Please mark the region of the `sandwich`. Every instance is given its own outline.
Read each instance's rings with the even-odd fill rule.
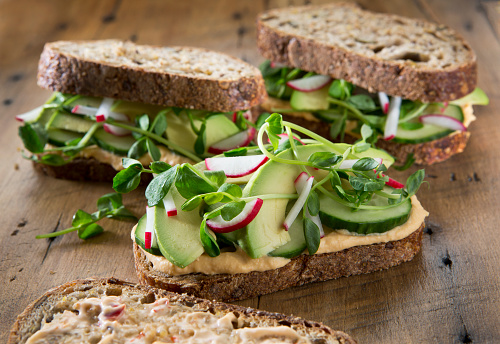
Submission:
[[[420,251],[426,212],[415,195],[424,178],[424,170],[418,170],[403,184],[389,177],[386,171],[395,160],[386,152],[372,148],[365,141],[372,133],[369,126],[362,126],[362,139],[354,145],[332,142],[291,122],[282,121],[282,117],[276,113],[268,117],[257,133],[257,145],[234,150],[206,159],[203,163],[143,168],[139,161],[125,159],[126,168],[115,176],[113,185],[131,185],[131,177],[143,172],[155,172],[156,176],[146,188],[147,207],[145,214],[131,232],[134,250],[136,272],[141,283],[168,290],[221,301],[231,301],[249,298],[308,283],[382,270],[410,260]]]
[[[264,111],[276,111],[282,113],[287,120],[309,128],[330,139],[353,142],[360,138],[360,128],[364,123],[374,130],[370,143],[389,152],[401,163],[434,164],[463,151],[470,136],[468,128],[474,118],[472,105],[488,105],[488,97],[476,86],[477,72],[476,57],[470,45],[453,30],[442,25],[395,15],[375,13],[364,10],[352,3],[335,3],[324,5],[273,9],[260,14],[257,20],[257,42],[260,52],[267,60],[260,66],[270,98],[262,106]]]
[[[297,317],[268,312],[191,297],[109,278],[76,280],[51,289],[27,307],[23,313],[19,315],[10,333],[8,344],[35,343],[161,343],[307,343],[324,343],[339,344],[356,343],[351,337],[340,331],[336,331],[320,323],[306,320]]]
[[[139,159],[147,166],[152,161],[165,161],[171,164],[201,161],[204,157],[249,144],[255,131],[251,125],[248,109],[259,104],[267,97],[262,77],[258,69],[234,57],[201,48],[148,46],[115,40],[96,41],[59,41],[46,44],[39,62],[38,85],[55,92],[45,104],[15,118],[24,123],[18,132],[37,169],[47,174],[60,178],[83,180],[110,181],[121,166],[121,157]]]

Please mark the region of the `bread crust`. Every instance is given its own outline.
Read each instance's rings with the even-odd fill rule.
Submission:
[[[382,92],[412,100],[419,100],[425,102],[441,102],[461,98],[474,90],[477,82],[477,68],[476,57],[469,44],[459,35],[450,29],[419,20],[410,20],[420,25],[429,25],[440,30],[448,30],[470,54],[468,60],[460,64],[444,68],[415,68],[413,61],[391,60],[379,58],[375,56],[369,57],[338,46],[325,44],[305,36],[291,35],[285,31],[272,27],[266,23],[267,19],[286,14],[287,9],[278,9],[268,11],[260,15],[257,21],[257,45],[262,55],[267,59],[307,71],[311,71],[324,75],[329,75],[336,79],[344,79],[371,92]],[[357,5],[340,3],[320,6],[325,9],[350,8],[354,11],[362,11]],[[407,21],[410,19],[387,14],[387,18],[393,18]],[[307,12],[310,6],[298,7],[299,12]],[[373,13],[364,11],[365,16]]]
[[[10,332],[8,344],[25,343],[29,336],[38,330],[43,319],[50,318],[51,314],[60,310],[55,309],[55,303],[66,295],[75,292],[82,292],[88,296],[105,295],[119,295],[130,290],[143,296],[143,300],[149,303],[165,296],[172,303],[182,304],[199,311],[206,311],[216,314],[220,313],[224,314],[232,312],[239,318],[243,319],[244,324],[253,324],[257,326],[288,326],[300,333],[314,337],[316,343],[331,343],[354,344],[355,342],[352,338],[343,332],[334,330],[320,323],[306,320],[297,317],[263,311],[245,307],[201,299],[184,294],[177,294],[143,285],[138,285],[112,278],[92,278],[88,279],[76,280],[51,289],[28,306],[18,317]]]
[[[213,299],[226,302],[245,299],[305,284],[372,272],[389,268],[410,260],[420,251],[424,222],[418,229],[406,238],[392,242],[352,247],[338,252],[312,255],[301,255],[292,259],[288,264],[278,269],[263,271],[256,271],[248,273],[207,275],[199,273],[176,276],[171,276],[153,269],[152,264],[148,262],[146,257],[138,245],[134,243],[135,268],[139,281],[144,284],[180,293],[185,293],[204,298]]]
[[[247,109],[260,103],[266,99],[267,95],[262,77],[257,68],[251,67],[254,71],[252,76],[242,76],[238,79],[210,79],[165,72],[156,70],[152,71],[140,66],[123,65],[113,65],[84,58],[66,52],[60,47],[69,42],[60,41],[46,44],[40,58],[38,69],[38,86],[60,92],[91,96],[108,97],[125,100],[168,106],[226,112]],[[181,49],[201,51],[209,51],[201,48],[173,47]],[[124,42],[111,40],[107,44],[119,44]],[[245,62],[232,57],[236,63],[246,64]],[[70,42],[77,44],[83,41]],[[220,53],[223,57],[228,55]]]

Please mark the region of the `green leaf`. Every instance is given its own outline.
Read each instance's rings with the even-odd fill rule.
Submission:
[[[309,254],[312,255],[317,252],[320,244],[320,230],[316,224],[310,219],[304,216],[303,223],[304,233]]]
[[[243,156],[247,155],[247,153],[248,149],[245,147],[241,147],[229,151],[223,152],[224,156],[228,157],[237,156]]]
[[[276,155],[286,150],[291,148],[291,144],[289,139],[287,138],[285,139],[281,139],[281,141],[279,144],[278,148],[275,150],[274,149],[274,154]],[[295,139],[293,139],[296,146],[303,145],[301,142],[294,138]]]
[[[343,138],[345,132],[345,128],[347,119],[347,114],[345,114],[340,118],[334,120],[330,127],[330,133],[329,133],[331,138],[337,138],[340,134]]]
[[[153,161],[150,165],[151,170],[155,173],[158,174],[159,174],[168,170],[172,167],[172,166],[165,162],[161,161]]]
[[[155,206],[160,203],[167,194],[174,183],[176,181],[177,173],[179,169],[177,164],[177,166],[159,174],[152,180],[146,189],[145,195],[148,201],[148,206],[151,207]],[[187,198],[192,198],[190,197],[184,197]]]
[[[124,205],[123,204],[122,199],[122,195],[118,193],[111,193],[103,196],[99,198],[97,202],[97,206],[98,210],[111,211],[119,208]]]
[[[405,187],[407,191],[410,195],[414,195],[417,192],[425,177],[425,171],[424,169],[420,169],[414,173],[407,179]]]
[[[336,164],[340,161],[342,160],[342,156],[336,154],[331,152],[315,152],[309,156],[308,161],[309,162],[315,167],[320,168],[325,168],[330,167]]]
[[[360,159],[353,165],[352,169],[356,171],[369,171],[374,169],[378,167],[379,163],[374,159],[370,157],[365,157]]]
[[[84,239],[85,240],[98,235],[102,233],[104,231],[102,227],[99,225],[94,223],[89,225],[78,230],[78,235],[80,239]]]
[[[148,152],[151,157],[153,161],[159,161],[161,157],[161,152],[151,139],[147,138],[146,141],[146,145]]]
[[[221,216],[225,221],[229,221],[233,219],[241,213],[244,208],[246,204],[243,200],[239,202],[232,202],[225,205],[221,210]]]
[[[93,222],[93,218],[92,218],[91,214],[88,213],[80,209],[74,214],[72,221],[72,227],[78,227]]]
[[[198,195],[186,201],[181,207],[182,210],[185,211],[191,211],[197,208],[201,203],[203,199],[202,195]]]
[[[147,131],[149,128],[149,116],[146,114],[145,114],[137,118],[136,119],[136,120],[139,126],[139,128],[145,131]]]
[[[153,122],[152,127],[153,132],[157,135],[162,136],[166,131],[168,125],[166,117],[166,112],[167,114],[168,110],[163,110],[158,113]]]
[[[348,100],[349,103],[358,109],[362,111],[372,111],[376,109],[377,107],[374,101],[370,96],[362,94],[358,95],[355,95],[350,97]]]
[[[194,149],[196,154],[200,155],[204,154],[205,150],[206,140],[206,122],[203,122],[200,128],[197,139],[196,140],[194,145]]]
[[[279,134],[283,133],[282,115],[281,117],[281,115],[277,113],[273,113],[271,116],[266,119],[266,123],[269,123],[269,126],[266,131],[269,139],[270,140],[274,150],[278,149],[280,139]]]
[[[146,137],[143,137],[137,141],[132,145],[127,154],[128,159],[129,158],[138,159],[142,157],[147,151],[146,141]]]
[[[140,176],[143,169],[141,164],[134,164],[117,173],[113,179],[113,188],[116,192],[123,193],[127,193],[137,188],[140,182],[141,178]]]
[[[47,142],[48,138],[47,132],[42,126],[37,123],[31,124],[27,123],[18,129],[18,133],[22,140],[24,145],[27,150],[33,153],[42,153]]]
[[[320,206],[319,198],[318,194],[314,191],[312,191],[309,195],[307,201],[307,208],[309,212],[312,216],[314,216],[318,215]]]
[[[236,198],[238,198],[242,197],[242,189],[237,185],[235,184],[225,183],[219,187],[218,192],[225,192]]]
[[[402,122],[404,123],[400,123],[399,126],[400,127],[405,130],[415,130],[420,129],[424,126],[422,123],[416,122]]]
[[[218,187],[214,184],[197,170],[189,164],[182,164],[178,169],[179,171],[175,183],[176,187],[179,192],[184,198],[189,199],[197,195],[202,194],[209,193],[217,191]]]
[[[353,84],[352,84],[341,79],[336,79],[338,80],[334,80],[330,86],[329,91],[329,95],[334,98],[342,100],[344,100],[350,97],[353,89]]]
[[[271,116],[271,114],[267,112],[263,112],[265,113],[260,114],[256,122],[255,123],[257,130],[265,123],[266,123],[267,119]]]
[[[377,180],[372,180],[367,178],[354,176],[350,176],[349,181],[354,190],[363,191],[373,191],[382,190],[384,186],[385,185],[383,181]]]
[[[341,182],[339,174],[334,170],[332,170],[331,173],[330,179],[330,183],[334,189],[337,186],[341,186]]]
[[[124,169],[125,169],[131,166],[135,165],[136,167],[140,167],[142,170],[142,163],[139,161],[135,159],[127,158],[122,158],[122,165]]]
[[[123,206],[120,207],[112,211],[112,213],[107,215],[107,217],[111,217],[111,218],[119,220],[132,221],[136,221],[138,220],[136,216],[126,208]]]
[[[363,124],[361,127],[360,132],[362,137],[365,141],[370,138],[373,134],[374,133],[372,128],[368,125],[367,124]]]
[[[203,171],[204,176],[214,184],[218,187],[219,187],[224,184],[227,178],[224,172],[222,171]]]
[[[54,166],[61,166],[66,164],[67,162],[61,155],[55,154],[46,154],[41,156],[39,161],[44,164]]]
[[[224,197],[225,196],[217,192],[214,193],[211,193],[206,195],[204,198],[205,203],[207,203],[208,205],[212,205],[221,202]]]
[[[205,251],[210,257],[215,257],[219,255],[220,255],[220,250],[215,237],[209,230],[208,226],[206,224],[206,220],[203,220],[200,227],[200,238]]]
[[[360,143],[356,143],[353,148],[354,148],[354,153],[361,153],[368,150],[371,146],[369,143],[365,143],[359,142]]]

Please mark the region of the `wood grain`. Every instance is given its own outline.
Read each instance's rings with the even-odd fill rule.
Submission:
[[[490,96],[490,106],[475,109],[478,119],[470,128],[472,136],[466,151],[445,162],[426,169],[428,186],[422,187],[418,197],[430,212],[422,252],[412,261],[390,270],[295,288],[238,303],[243,305],[310,318],[351,334],[361,343],[385,342],[394,343],[500,343],[500,239],[497,231],[500,188],[500,125],[497,117],[500,110],[500,46],[494,23],[498,21],[491,11],[496,2],[461,0],[362,0],[361,4],[368,9],[399,14],[441,22],[455,28],[469,41],[477,53],[479,68],[479,86]],[[95,39],[112,38],[129,39],[146,44],[199,46],[223,51],[256,64],[263,61],[255,47],[255,17],[260,11],[270,8],[329,1],[276,0],[212,1],[118,0],[114,1],[4,0],[0,2],[0,141],[2,149],[0,196],[3,225],[0,231],[0,342],[4,342],[15,317],[26,305],[51,287],[74,279],[92,276],[116,277],[135,282],[130,241],[130,223],[107,220],[103,225],[107,230],[102,236],[83,243],[73,234],[50,241],[34,239],[35,235],[69,227],[73,213],[79,208],[93,212],[97,197],[112,190],[109,184],[91,184],[50,179],[34,172],[30,163],[22,158],[19,149],[22,145],[17,136],[17,124],[12,117],[41,104],[51,93],[36,87],[36,67],[44,42],[62,39]],[[125,203],[138,215],[144,212],[143,190],[124,196]],[[396,174],[403,181],[413,170]]]

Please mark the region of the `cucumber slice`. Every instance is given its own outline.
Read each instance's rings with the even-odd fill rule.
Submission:
[[[145,214],[138,222],[135,232],[135,242],[143,249],[147,252],[152,254],[155,255],[161,256],[162,255],[160,250],[157,244],[153,243],[150,249],[146,249],[145,246],[145,235],[147,222],[147,218]]]
[[[62,146],[66,145],[66,142],[71,141],[78,138],[82,138],[83,134],[78,133],[70,131],[59,129],[52,128],[48,130],[48,139],[49,143],[50,143],[57,146]]]
[[[470,93],[462,98],[455,100],[450,102],[450,104],[459,105],[464,105],[468,104],[475,105],[488,105],[489,101],[489,99],[485,93],[480,88],[476,87],[473,92]]]
[[[391,141],[402,143],[420,143],[435,140],[446,136],[452,133],[453,130],[433,125],[427,124],[420,128],[415,130],[404,129],[399,125],[395,138]],[[449,105],[442,114],[456,119],[463,122],[464,116],[461,107],[454,105]],[[441,114],[441,108],[437,105],[432,104],[426,109],[423,114]],[[412,121],[419,124],[418,118]]]
[[[301,254],[307,247],[306,240],[304,234],[302,218],[302,213],[300,213],[289,229],[288,232],[290,236],[290,241],[267,254],[270,256],[277,257],[292,258]]]
[[[107,132],[103,128],[99,128],[94,135],[94,139],[95,139],[98,146],[103,149],[111,152],[118,155],[127,155],[128,151],[131,147],[136,141],[132,136],[116,136]]]
[[[68,114],[61,111],[57,111],[57,113],[52,115],[47,121],[48,128],[54,128],[66,130],[81,133],[85,133],[89,131],[92,126],[95,122],[84,117],[79,115]],[[45,115],[43,113],[42,117],[45,119]]]
[[[394,207],[381,210],[373,210],[361,209],[356,211],[335,201],[322,193],[320,196],[320,210],[319,214],[323,225],[333,229],[344,229],[358,234],[383,233],[393,228],[406,222],[410,214],[412,205],[409,199]],[[369,205],[387,205],[387,199],[374,195],[373,199],[369,203]]]
[[[328,92],[330,85],[330,83],[324,87],[316,91],[311,92],[307,92],[293,91],[290,100],[290,104],[293,109],[298,110],[308,110],[312,111],[319,110],[327,110],[329,107],[328,96]]]

